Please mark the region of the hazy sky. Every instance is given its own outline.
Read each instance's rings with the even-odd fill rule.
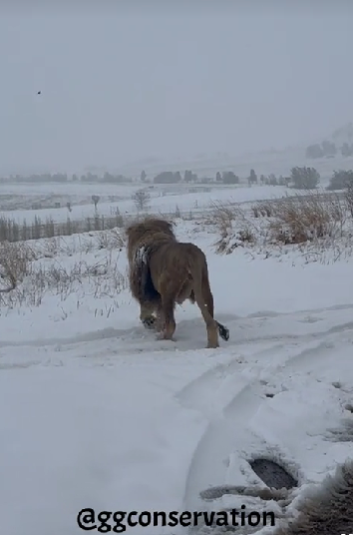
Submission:
[[[248,9],[235,0],[209,2],[200,0],[178,1],[95,1],[100,7],[93,9],[89,1],[61,2],[40,3],[32,0],[27,10],[23,1],[14,2],[12,9],[2,7],[0,23],[0,63],[1,73],[0,96],[0,167],[12,170],[44,166],[51,170],[81,169],[86,165],[104,165],[114,169],[120,164],[150,156],[171,157],[223,151],[236,155],[245,151],[287,146],[320,138],[353,118],[352,99],[353,1],[309,2],[251,1]]]

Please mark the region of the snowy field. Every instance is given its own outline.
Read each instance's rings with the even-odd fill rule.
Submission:
[[[234,194],[241,200],[246,200],[243,195],[248,195],[252,198],[262,196],[280,196],[283,188],[278,186],[267,188],[261,192],[257,188],[257,193],[253,191],[247,194],[247,178],[250,173],[250,169],[254,169],[259,179],[261,175],[289,176],[292,168],[298,166],[315,167],[320,174],[320,187],[325,188],[328,184],[333,172],[339,170],[349,170],[353,168],[353,157],[343,157],[338,153],[334,158],[306,159],[304,149],[290,149],[286,151],[248,155],[237,157],[226,155],[185,159],[178,161],[169,160],[151,163],[145,162],[131,163],[115,171],[133,179],[131,184],[88,183],[72,182],[64,183],[20,183],[8,182],[0,183],[0,211],[8,217],[19,221],[25,219],[29,224],[37,214],[42,220],[50,216],[56,221],[66,221],[67,217],[76,220],[92,216],[94,209],[92,202],[92,195],[98,195],[100,199],[98,209],[100,215],[109,215],[118,207],[121,212],[135,211],[135,205],[131,198],[134,192],[145,185],[139,181],[141,170],[144,169],[150,182],[146,184],[152,199],[150,206],[152,210],[161,204],[167,211],[175,211],[176,196],[181,196],[184,209],[189,210],[193,207],[201,192],[205,190],[212,190],[211,196],[222,194],[223,195]],[[153,177],[166,170],[179,171],[183,174],[186,169],[190,169],[201,177],[215,178],[217,171],[232,171],[240,177],[240,184],[232,187],[215,184],[198,184],[153,185]],[[72,212],[67,209],[67,202],[71,204]],[[157,199],[163,195],[163,200]]]
[[[0,474],[1,532],[7,535],[78,535],[83,532],[76,524],[77,512],[89,507],[99,511],[198,511],[247,506],[248,511],[276,508],[275,504],[228,494],[208,501],[201,498],[200,492],[223,485],[265,486],[252,470],[248,461],[256,457],[269,457],[282,464],[300,482],[287,513],[303,495],[352,454],[351,439],[344,438],[345,418],[352,418],[353,388],[352,346],[353,342],[353,297],[351,293],[353,258],[325,250],[324,261],[310,261],[301,249],[290,246],[265,251],[252,247],[238,247],[229,255],[216,254],[214,244],[218,237],[213,226],[199,220],[177,219],[177,238],[197,243],[207,255],[217,318],[230,329],[230,340],[217,349],[205,349],[206,330],[198,309],[188,303],[176,309],[177,329],[174,342],[159,341],[138,323],[138,307],[131,297],[126,284],[126,252],[116,235],[111,241],[98,233],[30,243],[33,256],[28,274],[14,294],[1,296],[0,389]],[[234,199],[238,203],[279,195],[282,188],[260,187],[221,192],[217,196],[205,193],[171,199],[159,196],[150,210],[176,206],[186,212],[196,206],[206,209],[211,201]],[[131,535],[175,535],[186,532],[184,527],[138,527],[125,529]],[[216,529],[201,533],[218,533]]]
[[[244,186],[221,188],[207,188],[211,191],[189,193],[187,189],[183,188],[179,191],[167,191],[163,196],[163,190],[158,189],[150,191],[150,200],[146,208],[148,212],[174,213],[178,209],[184,213],[208,208],[213,201],[251,202],[264,198],[276,198],[284,196],[289,190],[284,186],[258,186],[248,187]],[[32,210],[18,210],[2,212],[6,217],[19,223],[24,221],[28,224],[33,223],[37,215],[44,222],[51,217],[56,223],[66,222],[69,217],[73,222],[95,217],[95,210],[93,204],[89,204],[73,206],[70,213],[67,208]],[[113,202],[99,202],[97,209],[98,215],[108,217],[114,215],[118,209],[121,214],[137,214],[137,207],[131,197],[132,193],[142,187],[130,188],[129,194],[119,201]]]

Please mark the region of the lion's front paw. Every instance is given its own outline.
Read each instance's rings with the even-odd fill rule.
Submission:
[[[151,317],[144,318],[142,321],[143,324],[146,328],[151,329],[155,327],[156,323],[156,318],[153,316],[149,316]]]

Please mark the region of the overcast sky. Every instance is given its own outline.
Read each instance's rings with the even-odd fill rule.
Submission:
[[[222,151],[235,155],[251,149],[257,150],[306,142],[329,134],[332,130],[353,119],[352,26],[353,2],[304,2],[289,2],[253,1],[247,10],[234,0],[209,2],[200,0],[176,1],[129,0],[129,10],[124,2],[95,2],[103,7],[94,9],[84,0],[70,7],[68,2],[52,2],[53,8],[33,1],[27,11],[19,0],[11,10],[3,7],[0,22],[1,111],[0,116],[0,167],[8,169],[46,167],[52,170],[81,169],[86,165],[95,164],[115,168],[120,164],[150,156],[175,157]]]

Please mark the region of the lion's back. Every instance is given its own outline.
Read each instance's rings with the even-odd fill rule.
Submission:
[[[199,271],[205,265],[206,261],[205,255],[201,249],[192,243],[180,242],[169,242],[160,246],[151,257],[151,271],[159,274],[166,273],[171,277],[178,279],[185,277],[192,271]]]

